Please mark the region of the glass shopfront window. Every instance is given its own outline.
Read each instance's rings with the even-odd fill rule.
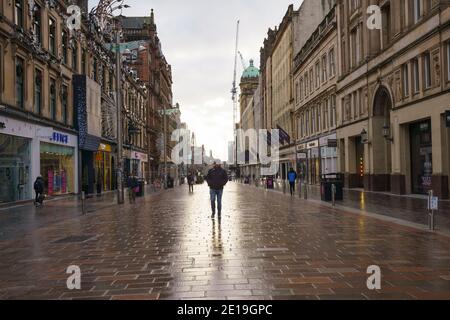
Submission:
[[[74,182],[76,178],[74,175],[74,148],[46,143],[40,143],[40,171],[45,183],[45,192],[49,195],[55,195],[73,193],[74,191]]]
[[[100,188],[104,191],[108,191],[113,190],[113,170],[112,157],[111,152],[99,151],[95,153],[95,175],[97,184],[101,183],[100,184]]]
[[[411,156],[412,189],[415,194],[427,194],[432,187],[432,175],[433,171],[432,164],[432,151],[431,128],[431,123],[429,120],[423,122],[412,124],[410,126]]]
[[[30,182],[31,176],[31,140],[25,138],[1,134],[0,135],[0,203],[11,202],[30,199],[31,197],[31,180]]]

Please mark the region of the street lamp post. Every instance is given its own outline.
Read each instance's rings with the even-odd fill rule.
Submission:
[[[121,93],[121,64],[120,41],[120,33],[117,27],[115,33],[116,51],[116,96],[117,118],[117,147],[118,151],[117,172],[117,190],[118,204],[123,204],[124,202],[123,174],[123,147],[122,124],[122,116]]]

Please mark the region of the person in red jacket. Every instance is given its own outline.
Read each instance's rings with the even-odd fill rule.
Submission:
[[[219,220],[221,216],[222,206],[222,200],[223,190],[228,181],[228,177],[227,173],[221,166],[221,165],[214,162],[212,170],[211,168],[206,176],[206,180],[210,189],[210,195],[212,214],[211,218],[214,218],[216,210],[216,197],[217,199],[217,204],[218,214]]]

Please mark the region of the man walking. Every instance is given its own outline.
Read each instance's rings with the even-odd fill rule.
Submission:
[[[187,179],[189,187],[189,193],[193,193],[194,191],[194,184],[195,182],[194,175],[191,171],[188,176]]]
[[[228,181],[228,177],[226,171],[218,164],[215,161],[212,169],[210,169],[206,177],[206,180],[210,189],[210,195],[212,214],[211,218],[214,218],[216,210],[216,196],[217,198],[217,205],[219,220],[221,216],[222,202],[223,189],[225,185],[226,185]]]
[[[288,173],[288,179],[290,187],[290,191],[292,197],[293,196],[295,192],[295,185],[297,178],[297,174],[292,167]]]
[[[41,206],[43,205],[44,195],[43,196],[44,188],[44,182],[42,177],[40,176],[38,176],[35,181],[34,184],[35,197],[35,201],[34,202],[35,206]]]

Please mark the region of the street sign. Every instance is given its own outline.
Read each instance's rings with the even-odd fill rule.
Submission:
[[[428,206],[428,210],[438,210],[438,208],[439,198],[437,197],[431,197],[429,200]]]
[[[159,110],[160,114],[163,115],[164,115],[165,112],[165,115],[170,115],[175,113],[179,111],[179,108],[175,108],[171,109],[166,109],[164,113],[164,110]]]

